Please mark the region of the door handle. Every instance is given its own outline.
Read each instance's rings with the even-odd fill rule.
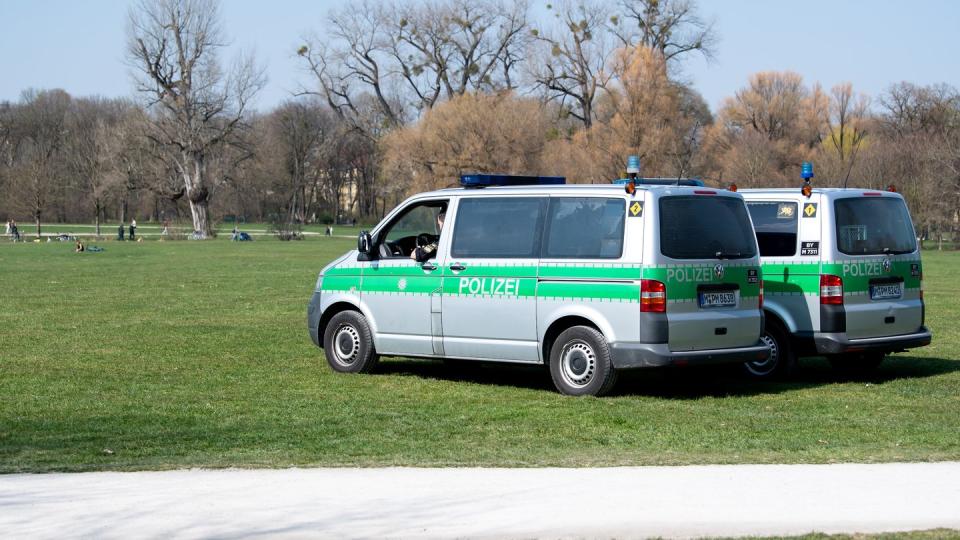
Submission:
[[[454,263],[449,266],[450,269],[454,271],[461,271],[466,269],[467,268],[463,265],[458,263]]]
[[[422,269],[426,271],[432,271],[437,269],[438,267],[435,263],[431,262],[424,262],[422,265]]]

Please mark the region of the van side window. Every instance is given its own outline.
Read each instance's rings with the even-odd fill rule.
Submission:
[[[439,239],[441,233],[438,223],[438,216],[446,212],[447,200],[427,201],[410,206],[385,227],[379,236],[381,240],[380,256],[386,258],[409,258],[411,252],[418,247],[418,242],[425,244],[436,243]]]
[[[547,231],[543,258],[561,258],[612,259],[619,258],[622,253],[626,210],[624,200],[619,198],[575,198],[557,197],[551,199],[547,222]]]
[[[747,206],[753,222],[761,256],[768,257],[778,257],[795,256],[797,247],[798,223],[798,204],[793,202],[774,202],[748,201]]]
[[[548,199],[541,197],[464,197],[459,203],[454,227],[451,253],[453,257],[474,258],[538,258],[540,251],[540,242]]]

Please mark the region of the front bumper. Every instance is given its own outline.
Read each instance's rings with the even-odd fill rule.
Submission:
[[[714,364],[741,363],[749,361],[764,361],[770,356],[770,348],[766,345],[759,342],[756,345],[745,347],[688,351],[670,351],[667,343],[615,343],[610,346],[612,360],[615,368],[620,369],[648,368],[670,366],[707,365]]]
[[[320,342],[319,329],[319,322],[322,314],[321,305],[321,294],[319,291],[313,293],[312,297],[308,305],[307,312],[307,325],[311,340],[317,346],[322,348],[322,343]]]
[[[932,333],[924,326],[916,333],[870,338],[862,338],[852,339],[847,337],[846,333],[814,333],[813,337],[817,354],[827,355],[858,352],[895,352],[930,345],[932,338]]]

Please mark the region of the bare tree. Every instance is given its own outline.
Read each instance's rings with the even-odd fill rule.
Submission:
[[[140,0],[129,14],[128,41],[128,57],[137,70],[137,91],[144,95],[153,116],[148,136],[157,143],[174,148],[177,168],[182,177],[191,211],[195,233],[204,238],[213,233],[209,213],[210,181],[207,177],[209,154],[220,145],[226,144],[240,127],[250,100],[264,85],[264,77],[251,58],[240,58],[227,73],[219,64],[218,53],[226,44],[221,28],[218,5],[215,0]]]
[[[24,197],[23,201],[35,220],[37,238],[41,238],[41,219],[51,196],[63,181],[62,151],[66,134],[66,118],[72,97],[62,90],[40,91],[27,90],[22,96],[21,105],[18,109],[18,123],[23,142],[20,148],[22,159],[22,192]]]
[[[718,40],[714,22],[703,18],[695,0],[619,0],[618,5],[620,14],[612,16],[610,20],[611,30],[623,45],[641,45],[661,52],[667,62],[677,60],[691,53],[699,53],[708,59],[712,60]]]
[[[517,62],[517,49],[523,46],[526,34],[528,3],[524,0],[507,2],[492,0],[449,0],[439,3],[407,4],[385,14],[391,26],[391,53],[398,67],[399,74],[418,98],[418,109],[432,108],[443,90],[448,99],[472,91],[496,91],[513,88],[516,82],[512,74]]]
[[[368,136],[378,138],[381,131],[401,125],[405,117],[403,103],[391,96],[390,67],[391,60],[389,26],[382,4],[373,4],[365,0],[361,3],[351,4],[329,17],[327,24],[328,33],[333,38],[334,44],[316,40],[299,48],[298,55],[304,59],[320,87],[319,91],[306,90],[303,94],[319,94],[340,117]],[[375,105],[372,109],[357,102],[364,93],[374,96]]]
[[[612,49],[606,38],[607,9],[600,4],[584,0],[576,4],[567,2],[556,8],[557,27],[550,29],[533,29],[532,34],[541,47],[532,56],[530,68],[531,75],[538,87],[544,90],[548,98],[558,100],[564,112],[581,121],[587,129],[594,122],[594,103],[599,93],[610,80],[611,72],[606,69],[609,55]]]
[[[827,125],[826,145],[838,159],[844,175],[844,185],[847,184],[858,154],[867,133],[866,124],[869,108],[869,99],[865,96],[854,92],[851,83],[843,83],[832,88]]]
[[[121,100],[108,100],[93,98],[82,98],[74,101],[68,116],[68,128],[72,136],[67,139],[66,148],[67,159],[72,172],[76,177],[77,190],[90,199],[94,216],[97,237],[101,236],[101,221],[107,198],[121,182],[123,177],[120,161],[124,132],[123,125],[130,117],[132,105]]]
[[[304,223],[307,219],[308,187],[315,184],[316,177],[321,175],[322,168],[320,150],[329,134],[331,123],[325,112],[314,103],[301,101],[287,101],[274,110],[267,119],[267,128],[276,152],[275,156],[280,162],[281,174],[276,175],[275,186],[284,199],[285,217],[288,223]]]

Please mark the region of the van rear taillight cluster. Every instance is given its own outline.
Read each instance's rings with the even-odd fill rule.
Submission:
[[[843,305],[843,287],[842,278],[836,275],[822,274],[820,277],[820,304],[825,305]]]
[[[761,311],[762,311],[763,307],[764,295],[764,290],[762,282],[761,283],[759,289],[759,295],[758,306]]]
[[[659,281],[647,279],[641,279],[640,312],[662,313],[666,313],[666,288],[664,283]]]

